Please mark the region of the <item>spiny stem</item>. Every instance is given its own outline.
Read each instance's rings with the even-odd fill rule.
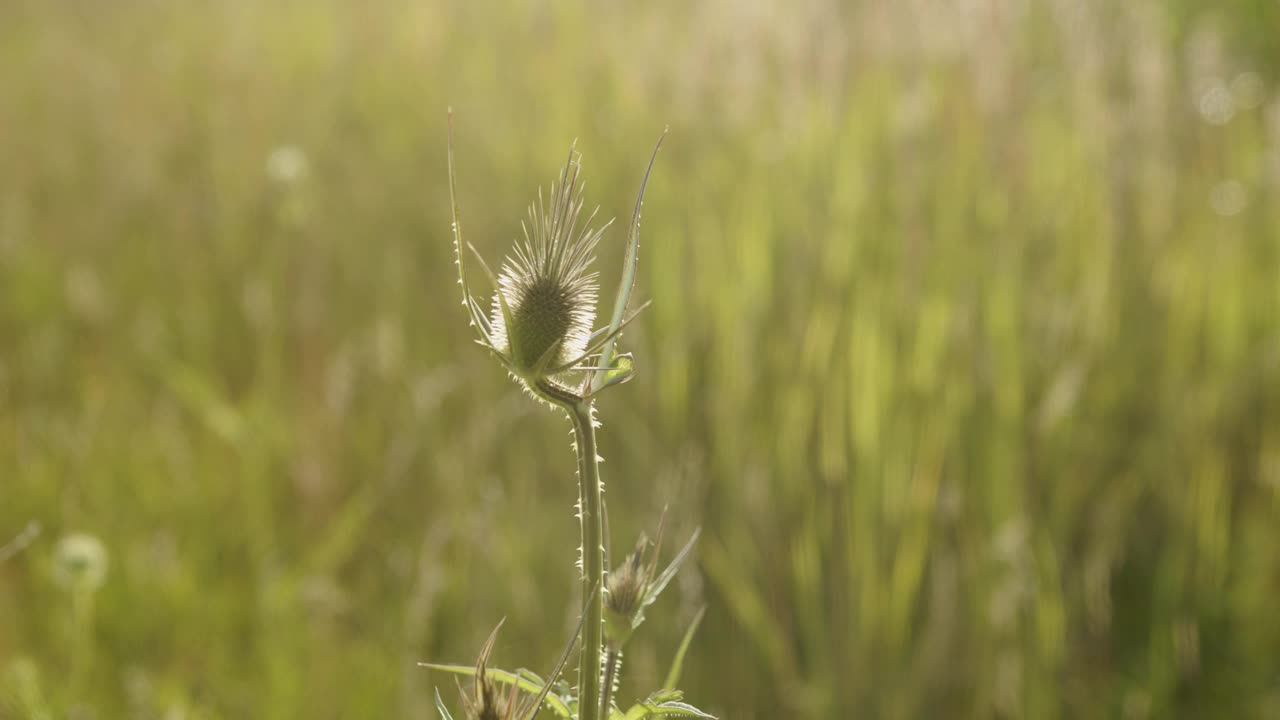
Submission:
[[[605,670],[601,696],[600,713],[599,717],[603,720],[608,718],[616,680],[615,680],[620,658],[620,651],[611,646],[607,652],[605,663]]]
[[[580,693],[579,698],[580,720],[598,720],[600,703],[600,682],[603,624],[603,592],[593,594],[593,588],[605,586],[602,498],[602,485],[599,474],[592,406],[589,399],[565,405],[573,424],[579,467],[583,610],[585,623],[582,635],[583,648],[579,670]]]

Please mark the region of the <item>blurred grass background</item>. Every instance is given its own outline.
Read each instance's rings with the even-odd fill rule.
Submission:
[[[567,423],[526,399],[471,342],[454,286],[445,173],[445,107],[456,108],[460,205],[469,236],[491,259],[505,253],[536,187],[550,183],[572,139],[583,153],[589,201],[626,220],[652,142],[671,125],[646,198],[639,293],[655,303],[623,343],[638,356],[640,378],[601,400],[613,546],[624,548],[669,505],[676,541],[703,525],[698,558],[654,610],[626,664],[622,701],[657,687],[685,625],[703,602],[710,606],[682,683],[694,702],[724,718],[1278,718],[1280,703],[1280,5],[1266,0],[1214,3],[1094,0],[628,3],[317,1],[4,0],[0,27],[0,543],[36,520],[44,535],[0,567],[0,718],[432,718],[431,687],[453,697],[452,680],[415,667],[416,660],[469,662],[498,618],[508,617],[495,661],[546,672],[574,624],[575,489]],[[100,538],[111,562],[85,623],[50,568],[57,538],[77,531]],[[600,262],[606,289],[615,281],[624,231],[614,227]]]

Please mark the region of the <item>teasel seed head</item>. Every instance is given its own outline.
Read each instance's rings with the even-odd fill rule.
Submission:
[[[587,350],[595,318],[598,288],[596,273],[589,270],[597,244],[609,223],[593,231],[589,226],[595,211],[579,229],[579,219],[583,208],[580,156],[573,150],[550,194],[549,203],[544,204],[542,195],[529,207],[529,223],[522,224],[524,235],[504,264],[499,277],[499,288],[492,301],[491,322],[494,347],[509,357],[518,375],[525,377],[571,364]]]
[[[696,529],[690,539],[665,569],[658,573],[658,564],[665,522],[665,513],[659,524],[656,541],[651,543],[646,535],[642,533],[633,551],[607,578],[606,585],[608,592],[604,600],[605,637],[613,649],[620,650],[643,621],[645,608],[652,604],[670,581],[688,556],[701,531]]]
[[[608,577],[606,583],[608,591],[604,603],[606,637],[614,648],[621,648],[629,639],[634,629],[633,620],[642,610],[642,602],[653,574],[654,565],[645,565],[645,554],[649,539],[642,533],[635,549]]]
[[[610,221],[593,230],[594,211],[580,223],[583,207],[580,156],[572,147],[560,176],[545,199],[541,192],[530,208],[528,223],[522,223],[523,235],[496,275],[472,245],[463,241],[459,217],[453,159],[452,116],[450,112],[448,162],[455,257],[462,294],[462,302],[479,337],[477,342],[490,351],[535,398],[560,407],[575,405],[604,388],[624,383],[635,374],[631,354],[613,352],[619,335],[647,304],[627,313],[635,277],[640,211],[644,190],[662,138],[655,147],[640,187],[629,229],[623,274],[609,324],[593,332],[598,296],[597,274],[591,270],[595,249]],[[471,292],[465,266],[468,254],[474,257],[496,290],[487,313]]]

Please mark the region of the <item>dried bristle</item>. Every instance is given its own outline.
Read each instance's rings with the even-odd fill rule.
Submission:
[[[490,682],[486,680],[483,685],[483,689],[481,693],[481,699],[474,711],[474,720],[506,720],[508,713],[507,704],[496,694],[496,690]]]
[[[497,295],[493,300],[494,344],[509,355],[518,370],[531,372],[541,360],[549,367],[558,367],[581,355],[586,349],[594,320],[597,296],[596,275],[588,271],[594,251],[604,229],[577,228],[582,207],[579,157],[572,150],[565,167],[551,192],[549,206],[544,205],[541,193],[529,211],[530,221],[524,228],[524,237],[504,264],[499,279],[499,289],[508,306],[512,327],[508,328]]]
[[[477,660],[473,682],[472,698],[463,695],[465,716],[470,720],[508,720],[511,708],[511,698],[504,700],[499,694],[488,672],[488,665],[498,633],[505,619],[493,630],[483,647]]]
[[[637,609],[649,581],[648,573],[643,561],[647,539],[642,535],[634,552],[627,556],[623,563],[608,576],[607,585],[609,591],[605,601],[609,610],[623,617],[630,618]]]

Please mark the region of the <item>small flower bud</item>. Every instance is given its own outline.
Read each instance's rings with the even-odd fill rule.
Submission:
[[[652,577],[653,566],[644,563],[648,541],[647,537],[642,534],[635,549],[608,577],[606,585],[608,590],[604,604],[605,633],[607,639],[614,648],[621,648],[629,639],[634,629],[642,619],[641,614]]]
[[[656,542],[652,542],[642,533],[633,552],[609,575],[606,582],[607,594],[604,600],[604,621],[606,638],[613,650],[620,650],[630,638],[635,629],[644,621],[645,608],[653,603],[688,556],[700,533],[697,529],[665,570],[659,573],[657,565],[662,542],[664,522],[660,522]]]

